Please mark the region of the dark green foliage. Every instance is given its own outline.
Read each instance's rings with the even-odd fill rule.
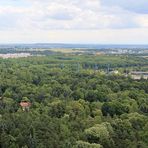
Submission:
[[[104,148],[144,148],[148,147],[148,86],[148,81],[142,79],[137,81],[123,75],[124,66],[128,64],[129,68],[133,68],[137,65],[145,66],[148,62],[144,59],[132,56],[127,60],[126,56],[98,56],[75,56],[53,55],[55,56],[43,57],[36,57],[16,59],[0,59],[0,147],[5,148]],[[117,75],[112,74],[107,75],[102,72],[106,69],[109,62],[112,68],[117,68],[122,73]],[[23,111],[19,103],[24,100],[30,102],[31,106],[28,112]],[[98,67],[98,70],[94,69],[94,65]]]
[[[124,105],[119,102],[115,101],[111,102],[107,102],[103,104],[102,108],[102,112],[104,116],[105,116],[109,115],[113,117],[115,115],[120,115],[126,113],[130,112],[129,111],[128,107]]]

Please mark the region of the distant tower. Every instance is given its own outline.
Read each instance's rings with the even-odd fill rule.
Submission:
[[[109,73],[110,69],[110,64],[108,64],[107,67],[107,73]]]
[[[95,73],[98,69],[98,65],[96,63],[94,66],[94,71]]]
[[[94,69],[97,70],[98,70],[98,65],[96,63]]]
[[[77,70],[78,74],[80,70],[80,65],[81,64],[77,63]]]
[[[60,66],[61,69],[64,69],[65,66],[63,62]]]
[[[128,55],[126,55],[126,60],[127,64],[125,66],[125,71],[127,77],[128,75]]]

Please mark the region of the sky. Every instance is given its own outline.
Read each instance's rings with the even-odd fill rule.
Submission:
[[[84,43],[107,44],[148,44],[148,0],[0,0],[0,43]]]

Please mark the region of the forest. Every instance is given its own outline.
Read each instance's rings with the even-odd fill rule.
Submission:
[[[58,54],[56,55],[52,55],[40,57],[32,57],[13,59],[0,59],[0,147],[3,148],[148,148],[148,80],[143,79],[137,80],[132,79],[129,75],[124,75],[131,70],[139,70],[148,71],[148,59],[136,56],[118,55],[103,55],[99,56],[89,55],[70,55]],[[29,103],[30,105],[25,109],[21,106],[21,102]],[[118,74],[109,73],[111,70],[119,70]]]

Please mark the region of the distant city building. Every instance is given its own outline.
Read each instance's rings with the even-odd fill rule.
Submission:
[[[131,77],[136,80],[138,80],[142,78],[144,79],[148,79],[148,72],[137,71],[134,71],[130,72]]]
[[[8,59],[9,58],[19,58],[28,57],[32,55],[29,53],[8,53],[6,54],[0,54],[0,58]]]
[[[114,70],[109,72],[111,74],[119,74],[119,71],[118,70]]]

